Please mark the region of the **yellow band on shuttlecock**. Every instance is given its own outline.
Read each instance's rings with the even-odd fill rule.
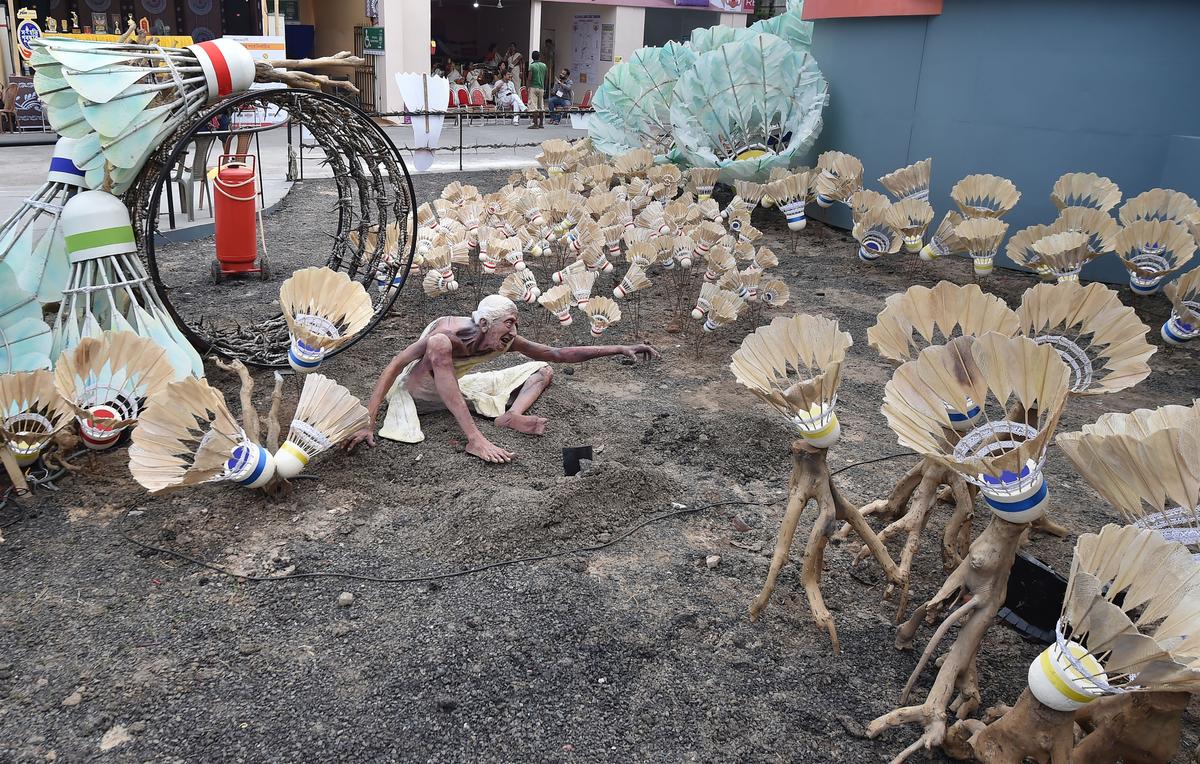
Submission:
[[[302,466],[306,466],[309,461],[309,457],[304,451],[294,444],[287,440],[280,448],[280,451],[291,455],[299,461]]]
[[[1050,650],[1044,650],[1039,658],[1040,668],[1053,687],[1064,696],[1077,703],[1088,703],[1095,699],[1095,696],[1079,692],[1064,680],[1057,672],[1049,656]]]
[[[825,437],[831,434],[834,429],[838,426],[838,421],[836,415],[831,415],[829,423],[821,429],[816,431],[811,431],[802,430],[801,434],[803,438],[813,440]]]

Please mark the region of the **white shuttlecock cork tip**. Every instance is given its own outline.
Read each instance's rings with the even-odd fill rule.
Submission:
[[[190,45],[187,49],[195,55],[205,78],[209,101],[213,102],[225,97],[248,90],[255,78],[255,63],[251,53],[242,45],[226,37]]]
[[[1064,653],[1059,644],[1048,646],[1030,665],[1027,674],[1030,691],[1039,702],[1058,711],[1069,712],[1080,708],[1100,696],[1102,692],[1098,686],[1074,666]],[[1107,678],[1099,661],[1081,645],[1068,639],[1062,642],[1077,662],[1094,678],[1107,682]]]
[[[56,142],[50,164],[47,180],[82,188],[86,186],[85,171],[77,166],[72,157],[81,140],[64,136]]]
[[[67,201],[60,216],[60,222],[67,251],[72,262],[79,262],[112,255],[133,253],[137,251],[136,242],[128,211],[124,204],[117,197],[102,191],[82,191]]]

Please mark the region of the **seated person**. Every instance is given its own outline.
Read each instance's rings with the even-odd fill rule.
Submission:
[[[636,360],[658,358],[658,351],[646,344],[555,348],[530,341],[517,334],[518,308],[510,299],[495,294],[484,297],[470,317],[445,317],[434,320],[423,332],[420,338],[395,356],[380,375],[368,402],[369,424],[347,440],[345,448],[351,449],[363,441],[374,448],[376,418],[386,395],[389,409],[379,436],[412,444],[424,440],[417,411],[448,410],[467,439],[466,452],[488,462],[510,462],[516,455],[491,443],[481,432],[471,413],[494,419],[495,425],[531,435],[543,435],[548,420],[526,413],[554,378],[549,363],[580,363],[591,359],[621,355]],[[534,360],[497,370],[472,373],[475,368],[510,351]]]
[[[494,101],[498,109],[505,111],[512,111],[519,114],[527,109],[526,105],[521,101],[518,89],[514,81],[512,72],[508,71],[497,83],[493,89]],[[513,123],[518,124],[519,116],[513,116]]]
[[[572,107],[572,93],[573,83],[570,77],[570,70],[565,68],[559,72],[555,82],[550,86],[548,106],[551,111]],[[551,124],[557,125],[561,124],[561,115],[549,117]]]

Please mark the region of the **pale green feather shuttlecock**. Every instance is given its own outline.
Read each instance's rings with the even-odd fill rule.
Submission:
[[[634,52],[628,61],[614,66],[604,78],[593,100],[594,114],[589,121],[589,136],[595,148],[611,156],[618,156],[636,148],[646,148],[654,154],[656,162],[673,161],[677,155],[671,121],[671,104],[676,83],[681,75],[695,65],[696,54],[685,46],[673,42],[661,47],[641,48]]]
[[[777,35],[758,34],[699,56],[695,66],[680,77],[670,112],[677,145],[685,161],[696,167],[719,167],[721,181],[729,183],[735,180],[767,181],[771,168],[788,166],[811,148],[822,128],[822,110],[827,101],[827,85],[814,59],[807,52],[798,52]]]

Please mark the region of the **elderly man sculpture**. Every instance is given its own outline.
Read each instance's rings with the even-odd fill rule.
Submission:
[[[449,410],[467,439],[466,452],[488,462],[510,462],[516,455],[489,442],[472,418],[471,408],[482,416],[494,418],[496,425],[531,435],[542,435],[548,420],[525,413],[552,382],[550,362],[577,363],[601,357],[620,355],[635,359],[658,358],[658,352],[648,344],[555,348],[530,341],[517,334],[518,314],[516,304],[501,295],[491,295],[484,298],[470,317],[442,317],[428,325],[418,340],[396,355],[381,373],[368,403],[369,425],[351,436],[345,447],[352,448],[362,441],[374,448],[376,416],[386,395],[389,410],[379,436],[403,442],[415,443],[423,440],[417,410]],[[474,368],[512,350],[534,360],[504,369],[469,374]]]

